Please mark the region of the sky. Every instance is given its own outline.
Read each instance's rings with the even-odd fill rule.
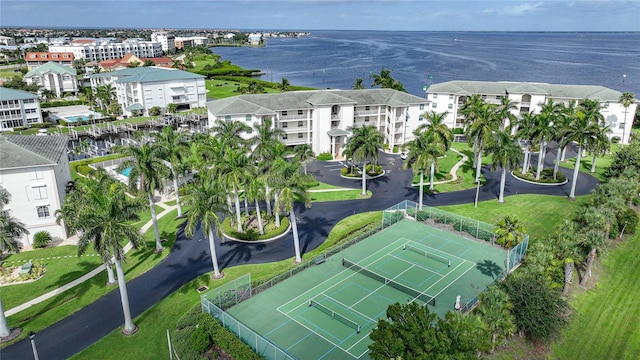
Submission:
[[[462,0],[429,1],[425,0],[242,0],[105,0],[54,1],[50,0],[0,0],[0,27],[17,27],[142,28],[227,29],[250,30],[365,30],[428,31],[640,31],[640,0],[574,0],[534,1],[504,0],[500,1]]]

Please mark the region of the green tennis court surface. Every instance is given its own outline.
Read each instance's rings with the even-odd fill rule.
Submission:
[[[454,308],[456,296],[461,296],[462,304],[473,299],[505,271],[506,251],[488,244],[472,240],[410,220],[405,219],[338,253],[319,265],[310,268],[250,298],[227,310],[230,315],[297,359],[368,359],[369,334],[380,318],[385,318],[387,307],[394,302],[429,304],[431,310],[442,316]]]

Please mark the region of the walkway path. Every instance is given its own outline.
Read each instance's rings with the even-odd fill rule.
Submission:
[[[338,207],[333,202],[315,203],[308,210],[300,204],[296,204],[301,249],[304,254],[321,245],[333,227],[341,220],[356,213],[384,209],[406,199],[416,200],[418,191],[410,185],[413,175],[411,171],[402,170],[402,162],[398,155],[381,154],[379,161],[388,175],[367,181],[367,187],[374,195],[368,200],[341,201]],[[198,231],[191,240],[179,229],[178,236],[170,254],[156,266],[127,284],[132,316],[136,317],[149,308],[193,279],[212,270],[207,241],[202,233]],[[119,327],[123,324],[119,292],[115,289],[103,297],[68,317],[39,332],[37,336],[37,346],[43,359],[66,359],[81,351]],[[293,238],[290,234],[270,244],[250,244],[216,241],[216,249],[221,267],[226,268],[239,265],[272,262],[294,257]],[[517,181],[508,175],[505,195],[533,193],[568,197],[571,183],[553,187],[542,187]],[[335,164],[315,161],[307,168],[319,181],[346,188],[358,187],[360,180],[342,179],[337,171],[329,171]],[[474,201],[475,189],[451,193],[425,194],[425,205],[436,206],[469,203]],[[500,172],[491,172],[487,166],[482,169],[487,182],[480,188],[479,201],[497,199],[500,185]],[[21,359],[32,350],[28,338],[0,350],[0,359]],[[581,172],[576,188],[576,195],[587,195],[597,185],[597,180]],[[555,155],[550,151],[546,163],[550,164]],[[571,178],[571,170],[560,168],[567,175]]]

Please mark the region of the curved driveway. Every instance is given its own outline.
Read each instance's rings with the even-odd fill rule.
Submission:
[[[379,162],[387,172],[387,176],[368,181],[367,187],[374,193],[371,199],[313,204],[311,208],[305,210],[301,205],[296,208],[301,246],[304,254],[321,244],[335,225],[344,218],[357,213],[384,209],[406,199],[416,201],[418,191],[410,186],[412,172],[402,170],[402,161],[398,156],[381,153]],[[194,278],[212,270],[207,242],[200,231],[191,240],[185,236],[183,229],[179,229],[176,243],[167,258],[155,267],[127,284],[132,316],[136,317],[144,311]],[[35,338],[41,360],[65,359],[81,351],[123,324],[123,319],[119,293],[116,288],[108,294],[72,315],[39,332]],[[289,235],[270,244],[249,245],[230,242],[222,243],[218,240],[216,246],[221,267],[226,268],[242,264],[271,262],[294,257],[293,238]],[[308,166],[308,171],[317,177],[318,181],[345,187],[360,188],[362,181],[345,179],[339,176],[340,162],[314,162]],[[569,196],[570,183],[560,186],[542,186],[525,183],[514,179],[509,174],[504,195],[525,194],[545,194],[561,196]],[[425,194],[425,205],[436,206],[469,203],[474,201],[475,189],[434,195]],[[487,181],[480,189],[479,201],[497,199],[500,182],[500,172],[491,172],[487,166],[482,171]],[[29,339],[24,339],[0,351],[0,359],[31,359],[31,349]],[[587,195],[598,183],[596,179],[580,172],[575,195]],[[550,152],[545,159],[547,166],[554,158],[554,154]],[[560,168],[571,180],[572,170]]]

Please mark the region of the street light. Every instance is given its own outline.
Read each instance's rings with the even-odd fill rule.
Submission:
[[[35,360],[39,360],[39,358],[35,342],[35,335],[37,335],[33,332],[31,330],[28,334],[28,336],[30,340],[32,348],[34,359]]]

